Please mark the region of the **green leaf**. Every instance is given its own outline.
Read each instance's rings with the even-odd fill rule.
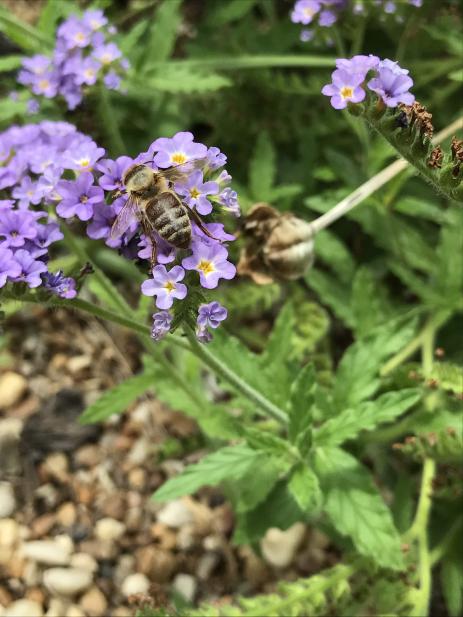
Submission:
[[[338,533],[351,538],[358,552],[370,558],[383,568],[402,569],[404,565],[400,537],[394,525],[391,513],[381,497],[369,472],[355,457],[339,448],[323,448],[316,451],[315,468],[325,500],[324,509]]]
[[[237,544],[250,544],[261,539],[270,527],[276,527],[283,530],[287,529],[296,522],[304,519],[304,514],[288,490],[286,481],[278,481],[266,498],[254,509],[239,515],[233,541]]]
[[[236,480],[247,474],[254,466],[258,466],[263,459],[262,454],[244,445],[237,445],[223,448],[207,456],[197,463],[186,468],[183,472],[167,481],[154,493],[153,498],[157,501],[167,501],[196,492],[200,488],[205,485],[215,486],[226,480]]]
[[[274,457],[280,457],[289,459],[289,456],[291,452],[290,447],[287,441],[270,432],[252,427],[243,427],[243,435],[246,439],[248,445],[252,448],[273,456]]]
[[[111,415],[125,411],[130,404],[149,389],[153,388],[154,384],[154,376],[150,373],[143,373],[128,379],[114,387],[108,390],[96,401],[87,408],[80,417],[79,421],[83,424],[93,423],[102,421],[110,417]]]
[[[229,78],[217,73],[209,72],[203,72],[192,70],[174,69],[167,72],[162,71],[146,80],[145,85],[146,90],[145,94],[151,97],[153,91],[172,93],[181,93],[190,94],[213,92],[225,87],[229,87],[233,84]],[[135,82],[135,89],[140,88],[140,82]]]
[[[52,47],[52,38],[47,36],[29,24],[19,19],[10,11],[0,5],[0,32],[4,33],[6,37],[23,49],[27,51],[43,53]]]
[[[281,473],[281,466],[269,457],[265,458],[262,457],[258,466],[251,468],[247,473],[234,483],[227,481],[224,484],[226,495],[232,502],[236,511],[241,512],[252,510],[267,497],[275,485]]]
[[[260,361],[262,365],[267,366],[274,363],[280,363],[289,357],[292,346],[291,334],[294,328],[294,312],[291,303],[287,303],[280,311],[276,319],[268,340],[267,344]]]
[[[182,0],[164,0],[159,6],[156,11],[148,37],[145,42],[145,64],[150,65],[154,58],[158,63],[167,60],[171,55],[175,45],[178,30],[181,19],[181,10]]]
[[[211,24],[215,28],[226,24],[236,20],[240,19],[250,12],[253,7],[257,2],[257,0],[228,0],[228,2],[219,4],[216,10],[210,12],[210,13],[207,17],[207,22]]]
[[[355,319],[355,332],[358,337],[363,337],[371,333],[375,328],[387,320],[387,307],[384,293],[375,279],[372,272],[367,268],[363,267],[358,269],[355,275],[352,286],[352,291],[351,304]]]
[[[18,69],[21,65],[24,56],[16,55],[11,55],[7,56],[0,57],[0,72],[7,72],[12,71]]]
[[[421,390],[411,388],[395,392],[385,393],[373,402],[364,402],[353,408],[345,410],[335,417],[328,420],[314,433],[314,440],[317,445],[323,446],[328,445],[332,446],[341,444],[345,441],[355,438],[361,431],[374,429],[379,424],[391,421],[411,408],[421,398]]]
[[[293,302],[294,310],[294,325],[291,340],[291,348],[290,357],[299,363],[306,361],[309,354],[313,352],[318,343],[325,337],[328,331],[330,323],[329,317],[325,309],[317,303],[298,298],[296,297]]]
[[[349,251],[343,242],[334,234],[328,230],[323,230],[315,236],[315,253],[318,259],[322,260],[336,274],[338,278],[344,282],[350,282],[354,275],[355,267],[355,263]]]
[[[446,362],[435,362],[429,375],[429,378],[437,381],[436,386],[441,389],[450,391],[460,395],[463,394],[463,367],[458,365]]]
[[[389,356],[397,352],[405,346],[413,336],[415,331],[415,322],[409,322],[401,327],[399,322],[393,321],[378,328],[366,338],[351,345],[344,354],[338,368],[334,391],[334,398],[335,404],[338,409],[354,408],[360,402],[372,396],[379,387],[380,382],[377,376],[381,365]]]
[[[322,303],[328,305],[339,318],[347,325],[352,328],[355,326],[355,319],[350,304],[350,286],[339,281],[334,275],[324,272],[317,268],[313,268],[308,274],[305,279],[310,287],[317,293]]]
[[[54,34],[57,23],[61,18],[67,16],[76,10],[72,3],[66,2],[62,0],[47,0],[41,11],[37,25],[40,32],[44,34],[47,38],[51,38]]]
[[[318,479],[314,472],[306,465],[302,463],[295,467],[290,477],[288,485],[288,490],[303,511],[312,511],[317,509],[321,502],[321,493]]]
[[[249,182],[252,195],[257,201],[262,201],[267,199],[267,195],[271,193],[271,189],[274,185],[276,174],[276,153],[268,133],[264,131],[259,134],[250,164],[249,173]]]
[[[454,558],[452,559],[449,558],[444,561],[442,565],[440,574],[442,589],[448,612],[451,617],[460,617],[463,611],[463,560]]]
[[[289,438],[292,443],[296,443],[298,437],[302,436],[312,423],[312,414],[311,409],[314,402],[313,387],[315,384],[315,369],[313,364],[308,364],[299,371],[291,387],[289,406],[289,425],[288,430]]]

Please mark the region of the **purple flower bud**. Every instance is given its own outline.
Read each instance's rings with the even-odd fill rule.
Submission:
[[[65,277],[62,271],[59,271],[54,274],[47,272],[42,275],[44,287],[56,295],[62,298],[69,299],[75,298],[77,294],[76,287],[76,281],[71,277]]]
[[[151,337],[156,341],[158,341],[165,337],[170,330],[171,325],[173,317],[169,312],[164,310],[153,314],[153,323],[151,333]]]

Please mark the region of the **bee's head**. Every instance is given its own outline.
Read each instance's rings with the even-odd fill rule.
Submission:
[[[153,185],[153,170],[149,167],[143,164],[135,164],[127,169],[124,173],[122,179],[124,185],[127,190],[137,192],[147,190]]]

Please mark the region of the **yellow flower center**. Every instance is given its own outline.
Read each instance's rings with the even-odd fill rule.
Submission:
[[[179,164],[181,164],[187,161],[187,157],[182,153],[180,152],[172,155],[171,158],[172,163]]]
[[[164,284],[164,288],[170,293],[176,289],[175,283],[171,282],[173,281],[168,281]]]
[[[106,53],[102,55],[100,59],[103,64],[109,64],[112,60],[112,58],[110,54]]]
[[[207,275],[215,271],[215,269],[214,264],[210,261],[202,259],[197,265],[197,269],[201,271],[206,275]]]
[[[85,33],[81,32],[78,32],[75,36],[75,41],[78,42],[84,42],[85,40]]]
[[[193,188],[191,189],[190,190],[190,195],[192,199],[195,199],[199,197],[201,193],[199,192],[197,188]]]
[[[91,69],[87,69],[84,71],[84,75],[88,78],[90,78],[94,77],[95,73],[95,70]]]
[[[31,190],[27,191],[27,195],[30,197],[32,197],[34,193],[32,192],[34,191]]]
[[[85,168],[89,168],[90,164],[90,160],[88,158],[84,158],[77,161],[80,167]]]
[[[340,91],[340,93],[343,99],[350,98],[353,96],[353,88],[348,86],[344,86]]]
[[[39,81],[39,85],[41,89],[45,89],[49,87],[50,83],[48,80],[44,79]]]
[[[86,195],[82,195],[80,198],[81,203],[86,203],[88,201],[88,197]]]
[[[317,11],[314,10],[310,8],[306,8],[302,10],[304,11],[303,12],[304,16],[308,17],[312,17]]]

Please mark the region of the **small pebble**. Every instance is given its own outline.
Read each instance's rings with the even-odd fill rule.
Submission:
[[[14,491],[11,483],[7,482],[0,482],[0,519],[7,518],[13,515],[16,509],[16,501]]]
[[[33,600],[26,599],[22,599],[14,602],[7,607],[4,611],[2,617],[42,617],[44,613],[41,605],[37,602]]]
[[[9,547],[14,546],[17,542],[19,538],[19,526],[15,520],[11,518],[4,518],[0,520],[0,546],[4,546]]]
[[[174,591],[181,595],[187,602],[193,602],[197,589],[197,583],[196,579],[192,575],[181,573],[179,573],[175,578],[172,585]]]
[[[106,541],[114,541],[120,538],[124,533],[126,528],[124,524],[117,520],[107,517],[102,519],[98,520],[95,526],[95,535],[99,540]]]
[[[101,617],[105,615],[108,607],[107,599],[97,586],[93,586],[84,594],[80,600],[80,606],[86,615],[90,617]]]
[[[150,586],[150,582],[148,578],[143,574],[138,573],[136,574],[131,574],[123,581],[121,589],[123,595],[128,598],[129,596],[137,594],[146,594],[148,591]]]
[[[193,514],[184,502],[183,500],[179,499],[169,503],[158,512],[157,517],[158,521],[172,528],[179,528],[184,526],[193,522]]]
[[[284,531],[277,528],[269,528],[261,542],[261,548],[264,559],[271,565],[278,568],[283,568],[289,566],[292,562],[295,556],[299,546],[305,534],[305,525],[299,522],[293,525]]]
[[[59,508],[56,514],[56,519],[58,523],[65,527],[70,527],[74,525],[76,520],[77,514],[75,505],[71,502],[66,502]]]
[[[79,568],[52,568],[45,571],[43,575],[43,581],[45,586],[51,593],[66,596],[72,596],[82,592],[89,588],[92,582],[92,573],[87,570],[83,570]]]
[[[70,561],[70,565],[75,568],[86,570],[94,574],[98,569],[98,563],[95,558],[89,554],[82,552],[73,554]]]
[[[21,375],[12,371],[7,371],[0,376],[0,409],[6,409],[18,403],[22,398],[28,388],[28,381]]]
[[[66,565],[69,563],[71,555],[72,547],[69,546],[55,540],[38,540],[24,543],[22,547],[22,554],[24,557],[43,564],[55,566]]]

